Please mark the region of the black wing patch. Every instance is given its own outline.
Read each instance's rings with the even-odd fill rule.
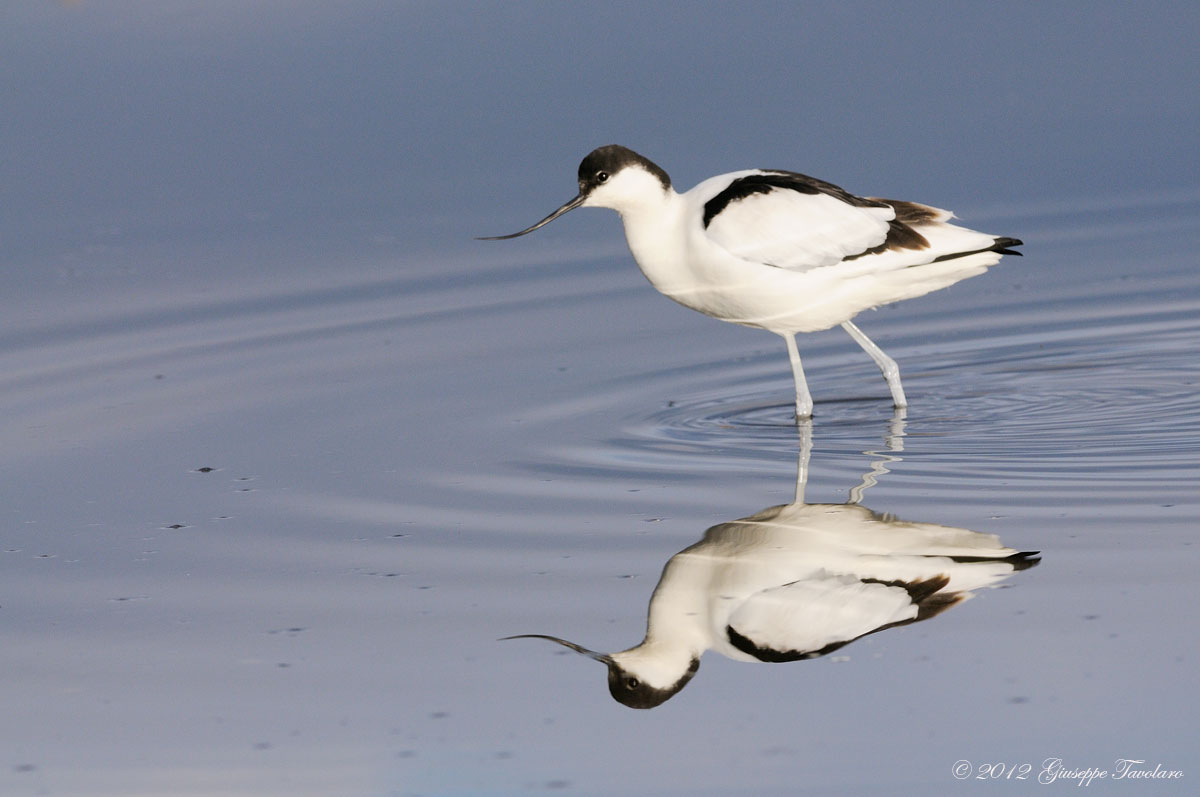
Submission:
[[[871,197],[870,200],[892,207],[896,214],[894,219],[890,221],[887,235],[883,243],[846,258],[847,261],[892,250],[921,250],[929,247],[929,241],[911,226],[938,220],[942,216],[942,212],[934,208],[914,202]]]
[[[738,650],[754,657],[763,662],[772,663],[782,663],[817,658],[834,651],[848,644],[853,640],[842,641],[829,644],[816,651],[780,651],[767,647],[760,647],[738,632],[731,626],[727,626],[726,631],[729,642]]]
[[[770,171],[760,174],[749,175],[736,179],[704,205],[703,225],[706,229],[715,217],[730,204],[750,196],[769,193],[776,189],[792,190],[803,194],[814,195],[820,193],[825,194],[855,207],[887,207],[887,202],[854,195],[835,185],[803,174],[783,171]]]
[[[929,243],[927,239],[913,228],[893,218],[889,223],[889,227],[885,240],[880,244],[844,258],[846,262],[865,256],[877,254],[891,250],[919,250],[929,248]]]
[[[896,213],[896,220],[905,224],[916,224],[939,220],[942,216],[942,211],[922,204],[908,201],[887,199],[872,197],[872,199],[892,207]]]
[[[703,224],[706,229],[715,217],[730,204],[750,196],[767,193],[776,189],[792,190],[807,195],[824,194],[854,207],[894,208],[897,217],[890,222],[886,239],[880,244],[844,259],[848,260],[885,251],[902,249],[917,250],[928,248],[930,242],[909,225],[934,219],[940,214],[935,209],[916,203],[857,196],[831,183],[798,173],[781,171],[769,172],[737,178],[704,205]]]

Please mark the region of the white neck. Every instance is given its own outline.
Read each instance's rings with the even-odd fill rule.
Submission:
[[[682,275],[686,264],[678,242],[683,239],[682,227],[686,219],[682,197],[671,188],[662,194],[632,207],[622,208],[620,213],[629,247],[640,269],[654,286],[660,291],[670,295],[672,287]]]
[[[708,562],[677,555],[669,563],[650,601],[646,636],[642,643],[628,650],[613,654],[613,658],[653,686],[664,688],[676,682],[689,668],[693,659],[699,658],[712,644],[706,594],[698,582],[708,576]]]

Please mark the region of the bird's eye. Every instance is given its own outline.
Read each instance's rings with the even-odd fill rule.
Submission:
[[[605,183],[609,179],[609,175],[606,171],[601,171],[596,173],[595,178],[598,183]]]
[[[640,685],[639,680],[635,677],[629,677],[626,681],[626,687],[629,689],[637,689]]]

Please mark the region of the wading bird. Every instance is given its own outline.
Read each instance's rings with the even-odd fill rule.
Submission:
[[[720,320],[774,332],[785,339],[795,383],[797,418],[810,417],[813,409],[794,335],[841,325],[882,370],[897,408],[907,405],[897,365],[850,320],[864,310],[929,293],[985,271],[1023,242],[1017,239],[981,233],[949,223],[951,212],[913,202],[856,196],[831,183],[790,171],[746,170],[715,176],[679,195],[666,172],[655,163],[621,145],[599,147],[584,158],[578,169],[578,195],[532,226],[517,233],[481,239],[498,240],[522,237],[579,206],[616,209],[622,219],[629,247],[640,269],[657,290],[680,304]]]

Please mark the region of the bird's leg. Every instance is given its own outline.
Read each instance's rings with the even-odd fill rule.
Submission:
[[[783,336],[787,345],[790,362],[794,378],[796,394],[796,416],[799,421],[812,417],[813,401],[809,392],[795,340],[794,335],[785,333]]]
[[[868,338],[859,328],[850,321],[845,321],[841,326],[863,349],[872,359],[880,369],[890,389],[895,407],[902,408],[907,406],[907,402],[900,379],[899,369],[897,363]]]

